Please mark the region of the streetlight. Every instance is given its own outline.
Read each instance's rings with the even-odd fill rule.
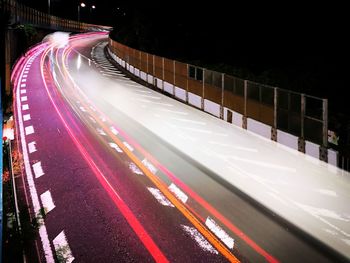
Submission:
[[[81,2],[78,6],[78,22],[80,22],[80,7],[84,7],[83,8],[87,5],[86,4],[82,2],[82,4]]]
[[[91,23],[93,19],[92,20],[93,15],[93,11],[97,8],[96,7],[95,5],[92,5],[90,9],[90,14],[89,18],[90,22]]]

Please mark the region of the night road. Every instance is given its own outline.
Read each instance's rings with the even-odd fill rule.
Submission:
[[[329,262],[350,259],[350,177],[334,167],[230,124],[130,80],[107,55],[108,36],[104,33],[91,33],[72,36],[68,44],[63,47],[44,42],[28,52],[26,57],[19,61],[14,78],[14,97],[17,141],[23,157],[23,183],[31,213],[39,222],[37,252],[42,262],[254,262]]]

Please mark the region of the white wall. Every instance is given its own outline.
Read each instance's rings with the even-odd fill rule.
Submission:
[[[328,163],[333,165],[336,166],[337,166],[338,152],[331,149],[328,149]]]
[[[209,100],[205,99],[204,100],[204,111],[208,112],[215,116],[220,117],[220,105]]]
[[[147,74],[145,72],[141,71],[141,80],[142,78],[145,82],[147,79]]]
[[[321,147],[317,144],[307,141],[305,141],[305,152],[306,154],[315,158],[319,159],[319,147]]]
[[[264,137],[268,139],[271,139],[271,126],[265,124],[250,118],[248,118],[247,121],[247,130],[248,130]]]
[[[280,130],[277,130],[277,142],[289,147],[293,149],[298,150],[298,137],[297,137],[293,135]]]
[[[175,97],[176,97],[184,101],[186,101],[186,90],[183,89],[175,86]]]
[[[153,84],[154,78],[152,75],[148,75],[147,78],[147,82],[151,84]]]
[[[201,97],[197,95],[190,92],[188,94],[189,104],[190,104],[199,108],[201,108]]]
[[[241,128],[242,128],[242,124],[243,120],[242,119],[243,115],[234,111],[232,111],[233,115],[232,113],[232,123],[237,126]]]
[[[173,94],[173,85],[165,81],[164,82],[164,91],[170,94]]]

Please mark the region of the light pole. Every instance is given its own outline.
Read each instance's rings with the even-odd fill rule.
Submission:
[[[79,4],[78,7],[78,22],[80,22],[80,7],[84,7],[83,8],[86,6],[85,3],[83,3],[83,2]]]

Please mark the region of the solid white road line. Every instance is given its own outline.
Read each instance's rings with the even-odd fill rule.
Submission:
[[[37,151],[36,146],[36,142],[34,141],[29,143],[28,142],[29,153],[32,153]]]
[[[48,213],[55,208],[55,205],[52,198],[51,194],[49,190],[47,190],[47,191],[42,194],[41,193],[40,199],[41,197],[42,204],[46,215]]]
[[[38,178],[45,174],[43,171],[41,164],[41,162],[39,161],[32,165],[34,171],[35,177],[36,178]]]
[[[206,220],[205,224],[228,248],[233,249],[234,245],[234,239],[229,236],[214,220],[209,217]]]
[[[55,253],[56,251],[57,258],[62,260],[62,262],[70,263],[76,258],[74,258],[66,238],[64,231],[62,231],[58,236],[57,235],[53,241],[53,242],[55,249]]]
[[[26,121],[30,120],[31,118],[30,114],[26,114],[24,115],[23,116],[23,120]]]
[[[181,226],[186,233],[192,238],[193,238],[200,247],[205,251],[207,251],[213,254],[218,254],[218,252],[203,236],[196,228],[184,225],[181,225]]]
[[[33,205],[33,209],[36,216],[40,214],[40,210],[41,208],[33,176],[31,169],[27,148],[26,138],[24,134],[24,128],[22,118],[21,105],[19,93],[17,93],[17,111],[18,117],[19,131],[21,142],[23,158],[27,181]],[[55,261],[53,257],[52,251],[45,224],[44,220],[41,216],[38,220],[39,226],[39,235],[42,243],[46,261],[48,263],[54,263]],[[17,90],[19,90],[19,86],[17,86]],[[28,105],[27,106],[29,109]]]
[[[25,131],[26,135],[29,135],[34,133],[34,129],[33,126],[27,126],[26,128],[25,126]]]
[[[184,203],[186,203],[188,199],[188,196],[183,192],[174,184],[173,183],[168,187],[170,191],[174,193],[177,198]]]

